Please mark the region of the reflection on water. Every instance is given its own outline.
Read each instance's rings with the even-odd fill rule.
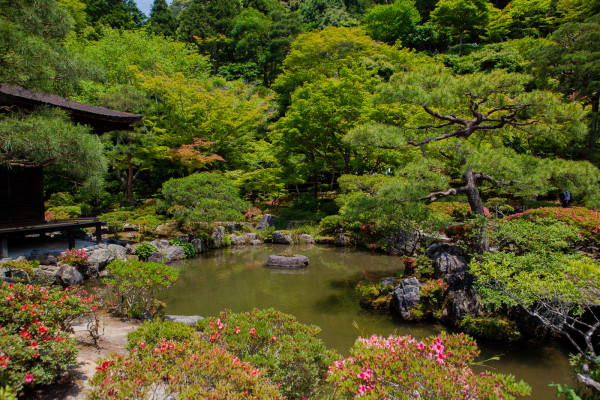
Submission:
[[[358,336],[405,334],[422,337],[438,333],[443,328],[439,325],[406,323],[388,314],[375,314],[361,309],[354,288],[359,280],[375,281],[384,276],[393,276],[404,268],[398,257],[355,251],[351,249],[308,246],[265,245],[254,249],[240,248],[220,250],[193,260],[181,262],[173,265],[182,270],[179,280],[161,297],[167,304],[167,313],[193,315],[214,316],[225,309],[237,312],[258,308],[275,308],[280,311],[294,315],[300,322],[318,325],[322,330],[320,336],[328,345],[345,355]],[[482,359],[488,359],[496,355],[501,355],[501,360],[488,362],[486,366],[495,372],[512,373],[519,379],[523,379],[534,387],[531,399],[545,399],[556,397],[554,388],[547,387],[550,382],[575,384],[568,375],[567,351],[552,343],[544,345],[535,344],[501,345],[481,343]],[[309,257],[309,267],[300,271],[271,270],[263,266],[269,255],[283,253],[286,249]]]

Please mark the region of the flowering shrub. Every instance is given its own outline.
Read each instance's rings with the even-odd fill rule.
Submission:
[[[26,386],[51,383],[60,373],[76,363],[76,339],[68,336],[72,331],[71,323],[77,317],[88,312],[91,308],[95,307],[95,298],[83,292],[78,294],[57,289],[47,289],[33,285],[0,283],[0,298],[2,302],[0,309],[0,381],[3,385],[8,384],[14,392],[18,392]]]
[[[156,299],[158,293],[167,288],[178,278],[179,271],[166,265],[152,262],[130,261],[115,260],[108,265],[107,269],[110,273],[110,277],[104,280],[110,291],[109,297],[113,299],[116,311],[127,316],[139,318],[145,315],[154,315],[162,311],[164,304]]]
[[[328,366],[337,356],[335,352],[327,349],[324,343],[316,337],[320,329],[313,325],[305,325],[298,322],[292,316],[280,313],[272,309],[254,311],[237,314],[224,312],[217,318],[210,318],[198,321],[197,328],[202,338],[219,345],[245,361],[264,370],[267,378],[279,385],[280,392],[291,400],[310,396],[316,392],[326,376]]]
[[[467,203],[455,202],[434,202],[428,205],[433,215],[440,216],[453,219],[458,222],[463,222],[467,220],[471,215],[472,211],[470,205]],[[487,216],[492,216],[488,208],[484,206],[484,214]]]
[[[142,342],[138,348],[132,348],[128,356],[113,354],[109,359],[101,360],[92,381],[88,399],[95,400],[112,399],[139,399],[154,398],[160,393],[162,398],[193,399],[218,399],[227,400],[251,398],[258,399],[283,399],[276,386],[263,378],[259,370],[223,349],[197,339],[192,342],[179,342],[161,341],[154,347]]]
[[[49,207],[71,206],[75,205],[75,201],[72,195],[66,192],[58,192],[52,194],[49,199],[48,202]]]
[[[579,232],[586,240],[595,242],[600,241],[600,212],[583,207],[573,207],[569,208],[553,207],[542,207],[511,215],[507,219],[511,220],[516,219],[536,220],[546,218],[560,221],[577,228]]]
[[[421,301],[417,307],[411,310],[411,314],[415,317],[422,318],[427,317],[433,314],[436,318],[440,316],[438,314],[440,310],[448,288],[448,284],[442,279],[432,279],[427,281],[420,287],[419,292],[420,299]]]
[[[138,256],[139,261],[144,261],[148,259],[154,252],[158,252],[158,249],[153,245],[149,243],[145,242],[137,245],[134,250],[134,254]]]
[[[459,225],[448,226],[441,232],[456,241],[468,241],[472,235],[474,229],[474,225],[470,224],[463,224]]]
[[[359,281],[356,287],[357,292],[359,293],[362,298],[369,299],[375,299],[382,296],[385,296],[393,292],[395,286],[387,284],[375,284],[371,282],[367,281]]]
[[[47,210],[45,214],[45,219],[56,219],[75,218],[81,216],[82,212],[81,207],[77,205],[71,206],[64,206],[52,207]]]
[[[469,365],[479,353],[475,341],[465,334],[450,335],[443,333],[420,341],[410,336],[390,336],[386,338],[375,336],[357,339],[351,350],[351,357],[336,362],[330,367],[328,380],[336,385],[334,399],[348,399],[358,397],[375,400],[390,399],[510,399],[529,393],[530,389],[523,381],[516,382],[514,377],[486,372],[474,374]]]
[[[85,250],[85,249],[69,249],[60,256],[58,260],[59,264],[67,264],[73,267],[78,268],[84,268],[87,264],[87,260],[89,256]]]

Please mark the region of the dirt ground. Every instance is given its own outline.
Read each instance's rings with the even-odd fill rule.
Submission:
[[[84,399],[89,387],[88,381],[92,378],[96,370],[96,360],[103,357],[107,357],[112,352],[126,353],[125,347],[128,333],[136,329],[141,324],[140,320],[113,317],[106,313],[101,313],[99,317],[100,321],[100,333],[103,333],[96,347],[87,329],[87,320],[83,319],[77,320],[74,325],[75,335],[78,341],[79,353],[77,357],[77,365],[71,368],[67,374],[58,380],[55,384],[41,388],[32,393],[27,393],[25,398],[40,400],[75,400]]]

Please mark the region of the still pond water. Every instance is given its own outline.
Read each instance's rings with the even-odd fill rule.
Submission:
[[[294,246],[293,253],[306,255],[309,259],[309,265],[306,269],[292,272],[266,269],[263,265],[270,254],[282,254],[289,246],[266,244],[257,248],[230,248],[203,255],[199,258],[174,264],[181,272],[179,279],[161,298],[167,303],[167,314],[215,316],[225,309],[235,312],[247,311],[256,308],[273,308],[293,315],[302,323],[318,325],[322,330],[320,337],[329,346],[346,355],[357,337],[370,335],[409,334],[419,338],[438,333],[444,328],[440,325],[407,323],[389,314],[376,314],[362,310],[354,288],[359,280],[375,281],[384,276],[393,276],[403,269],[403,265],[397,257],[330,247],[314,246]],[[538,344],[526,343],[514,345],[500,345],[480,342],[482,360],[500,355],[500,361],[488,361],[485,366],[494,372],[510,373],[530,384],[533,389],[531,399],[538,400],[556,398],[556,389],[547,385],[553,382],[575,384],[569,376],[568,350],[555,343]]]

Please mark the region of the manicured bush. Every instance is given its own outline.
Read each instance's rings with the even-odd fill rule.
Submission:
[[[2,302],[0,309],[0,384],[9,386],[13,392],[19,392],[25,387],[52,383],[61,372],[76,364],[75,358],[77,354],[76,339],[70,336],[72,329],[71,323],[76,317],[88,313],[90,309],[96,307],[95,298],[83,292],[77,293],[55,289],[48,289],[32,285],[0,283],[0,298]]]
[[[330,367],[328,381],[335,384],[336,388],[333,399],[349,399],[357,397],[376,400],[387,399],[463,399],[467,398],[490,399],[510,399],[530,393],[529,387],[522,381],[516,382],[514,377],[486,372],[474,374],[469,365],[479,353],[475,341],[468,336],[463,334],[449,335],[444,333],[420,341],[410,336],[399,336],[359,338],[350,351],[351,357],[337,361]]]
[[[73,197],[70,193],[64,192],[58,192],[52,194],[49,199],[48,202],[49,207],[71,206],[75,205],[75,201]]]
[[[81,207],[77,205],[71,206],[62,206],[52,207],[48,209],[45,213],[45,220],[58,219],[75,218],[81,216],[82,212]]]
[[[127,335],[127,349],[138,348],[143,341],[146,345],[152,348],[159,345],[161,341],[176,342],[192,342],[197,336],[194,328],[184,323],[171,321],[145,321],[142,326]]]
[[[156,207],[152,206],[148,206],[132,211],[121,210],[103,214],[98,218],[108,223],[108,230],[112,233],[124,231],[124,224],[135,225],[141,234],[152,236],[157,226],[165,222],[165,217],[156,214]]]
[[[337,358],[336,352],[327,349],[324,343],[316,337],[321,328],[298,323],[294,317],[272,310],[256,310],[237,314],[224,312],[217,318],[208,318],[198,322],[197,327],[203,339],[215,343],[234,354],[242,360],[262,369],[270,380],[279,385],[280,392],[291,400],[314,395],[326,377],[328,365]]]
[[[583,207],[572,207],[568,208],[556,207],[543,207],[511,215],[508,219],[513,220],[517,219],[534,220],[547,219],[559,221],[563,222],[578,229],[579,233],[585,240],[595,242],[600,241],[600,212]]]
[[[164,183],[162,189],[165,205],[170,213],[182,222],[193,221],[208,224],[217,221],[242,220],[244,212],[249,208],[249,204],[241,200],[238,189],[234,186],[232,182],[222,175],[217,173],[197,173],[184,178],[172,179]]]
[[[151,244],[147,242],[145,242],[137,245],[134,250],[134,254],[137,256],[140,261],[146,261],[154,252],[158,252],[157,248]]]
[[[276,386],[263,378],[261,371],[221,348],[197,339],[190,343],[162,341],[153,347],[141,342],[139,348],[132,348],[128,356],[113,354],[110,358],[100,361],[92,381],[88,399],[94,400],[137,399],[155,398],[159,393],[162,398],[175,398],[184,400],[207,399],[233,400],[238,399],[283,399]]]
[[[156,299],[158,294],[172,285],[178,277],[179,271],[166,265],[152,262],[130,261],[115,260],[108,265],[107,269],[110,273],[110,277],[104,280],[110,292],[109,297],[113,302],[116,312],[132,317],[153,316],[161,313],[165,305]]]

